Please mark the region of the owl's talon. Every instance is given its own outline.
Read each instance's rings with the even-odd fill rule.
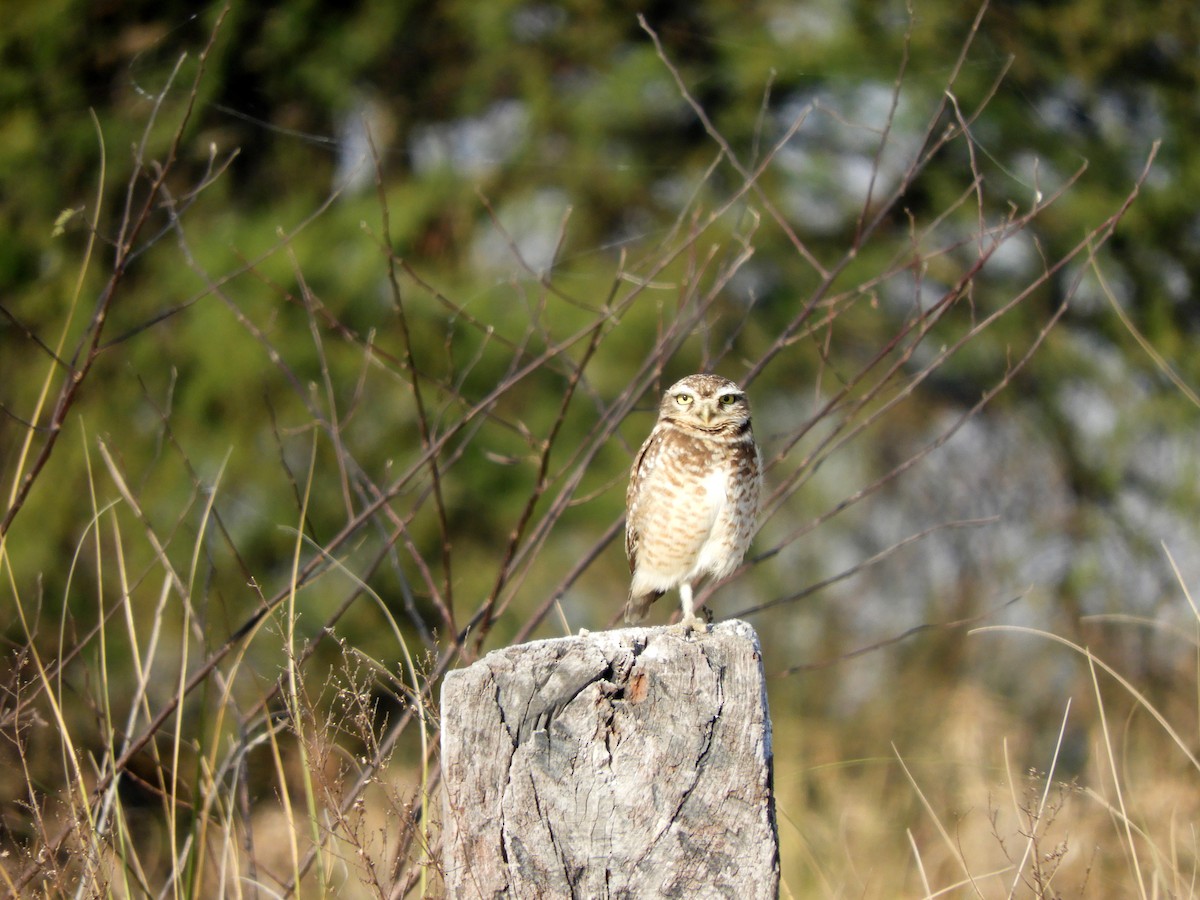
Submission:
[[[673,627],[679,631],[681,636],[686,639],[691,639],[695,633],[706,634],[710,631],[709,626],[704,620],[697,616],[693,615],[683,619]]]

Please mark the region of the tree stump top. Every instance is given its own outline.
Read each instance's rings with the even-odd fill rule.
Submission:
[[[771,733],[758,639],[749,625],[736,619],[689,638],[667,628],[632,628],[536,642],[494,651],[470,667],[447,674],[442,690],[442,751],[444,794],[444,868],[451,897],[776,897],[778,889],[778,849],[773,800]]]

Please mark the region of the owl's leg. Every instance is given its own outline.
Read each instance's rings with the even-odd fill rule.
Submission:
[[[707,624],[702,618],[697,616],[694,609],[693,592],[691,583],[684,582],[679,586],[682,614],[679,626],[685,636],[695,631],[707,632],[708,628]]]

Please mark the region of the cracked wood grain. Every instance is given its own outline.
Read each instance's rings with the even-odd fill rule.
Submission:
[[[448,896],[455,898],[548,897],[775,898],[779,891],[778,845],[772,791],[771,735],[759,645],[751,627],[732,620],[690,640],[664,628],[634,628],[531,643],[494,652],[470,667],[447,675],[442,689],[443,859]]]

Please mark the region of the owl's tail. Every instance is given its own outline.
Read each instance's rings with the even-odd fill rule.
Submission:
[[[635,596],[631,595],[625,606],[624,613],[624,619],[627,624],[636,624],[644,618],[649,610],[651,604],[663,595],[663,591],[651,591],[651,592]]]

